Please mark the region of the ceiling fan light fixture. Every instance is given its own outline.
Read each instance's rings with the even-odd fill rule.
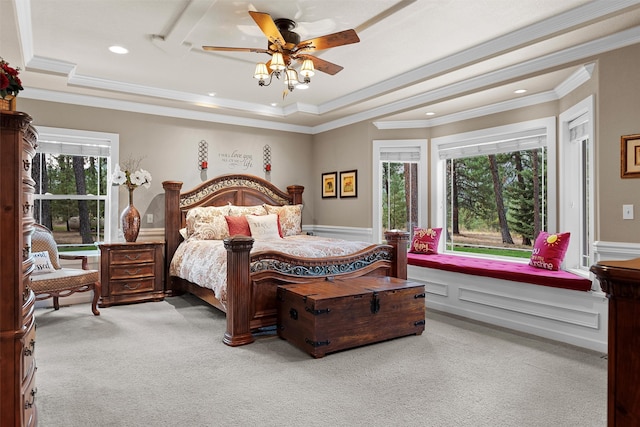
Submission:
[[[265,63],[258,63],[256,66],[254,74],[254,78],[256,79],[263,80],[267,79],[269,77],[269,73],[268,71]]]
[[[299,84],[297,72],[293,69],[291,68],[287,68],[285,77],[284,82],[285,85],[290,86],[295,86]]]
[[[272,70],[277,71],[281,71],[287,68],[286,67],[282,53],[278,52],[275,52],[272,56],[271,62],[269,68]]]
[[[315,70],[314,66],[313,61],[309,59],[305,59],[302,64],[300,72],[301,75],[306,78],[311,77],[315,74]]]

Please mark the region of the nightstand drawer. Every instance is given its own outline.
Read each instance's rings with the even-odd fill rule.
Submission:
[[[127,280],[119,280],[110,282],[111,291],[111,295],[120,295],[135,294],[137,293],[153,291],[155,282],[155,280],[152,276],[148,278],[144,278]]]
[[[141,278],[150,277],[154,277],[155,264],[133,264],[129,265],[123,264],[125,265],[112,265],[110,268],[110,280],[129,279]]]
[[[150,248],[142,249],[120,250],[110,252],[110,264],[132,264],[149,263],[153,263],[155,258],[155,248],[151,247]]]

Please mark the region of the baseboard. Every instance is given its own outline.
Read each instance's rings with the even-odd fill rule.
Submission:
[[[317,236],[341,239],[352,241],[356,241],[373,242],[373,234],[371,228],[349,227],[314,225],[303,225],[302,229],[304,233],[312,233]]]

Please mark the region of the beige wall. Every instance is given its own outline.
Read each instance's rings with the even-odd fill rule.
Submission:
[[[640,242],[640,179],[620,179],[620,135],[640,134],[640,44],[606,53],[592,60],[596,63],[592,78],[558,101],[502,113],[425,129],[397,130],[378,130],[372,125],[359,124],[315,136],[313,150],[319,166],[323,171],[336,170],[331,165],[358,164],[371,176],[370,154],[368,159],[354,157],[354,150],[371,153],[371,140],[382,139],[409,139],[430,138],[476,130],[550,116],[556,116],[590,95],[595,95],[595,112],[596,222],[595,240],[636,243]],[[367,193],[355,200],[319,200],[314,221],[319,224],[371,226],[371,184],[366,187]],[[635,204],[635,220],[622,220],[622,204]],[[345,143],[351,143],[348,154],[340,151]],[[316,169],[317,176],[322,172]],[[340,159],[332,164],[334,158]]]
[[[150,115],[21,99],[19,109],[30,114],[35,125],[115,133],[120,135],[120,160],[144,157],[140,166],[150,172],[153,178],[150,189],[138,188],[134,194],[134,203],[143,215],[143,227],[164,227],[164,204],[162,180],[178,180],[184,182],[183,190],[191,189],[201,182],[201,171],[197,168],[198,144],[202,139],[209,143],[209,168],[206,175],[210,178],[224,173],[245,172],[241,170],[224,168],[214,158],[220,153],[237,149],[243,153],[252,153],[254,163],[254,174],[265,177],[261,169],[263,146],[267,143],[271,148],[272,166],[271,181],[281,189],[288,185],[297,184],[305,186],[303,220],[307,224],[314,207],[314,182],[309,171],[311,159],[311,135],[283,132]],[[120,187],[118,213],[127,202],[127,192]],[[147,213],[154,213],[154,224],[147,224],[145,220]]]
[[[596,166],[598,170],[597,191],[597,207],[598,217],[596,237],[598,240],[624,242],[640,242],[640,179],[621,179],[620,174],[620,136],[640,133],[640,71],[640,44],[631,47],[611,52],[599,57],[599,97],[596,101],[597,106],[597,131]],[[635,204],[635,220],[622,220],[622,204]]]
[[[372,141],[380,139],[425,139],[556,115],[590,95],[595,95],[596,160],[596,240],[627,242],[640,242],[640,219],[622,220],[622,204],[636,204],[636,219],[640,217],[640,179],[620,179],[620,135],[640,133],[640,72],[640,44],[605,54],[593,59],[597,64],[591,80],[558,101],[426,129],[379,130],[370,122],[359,123],[313,136],[132,113],[20,99],[20,109],[32,115],[36,125],[120,133],[120,158],[146,156],[142,165],[152,173],[154,180],[151,190],[136,190],[136,204],[144,214],[148,208],[154,214],[162,214],[161,181],[167,179],[185,180],[185,190],[200,182],[200,173],[195,166],[198,142],[203,139],[209,143],[210,157],[218,151],[236,147],[253,152],[259,160],[263,144],[272,146],[273,166],[272,181],[281,188],[294,183],[305,185],[303,223],[310,224],[361,227],[372,227],[372,188],[371,175]],[[323,172],[358,170],[358,197],[347,199],[321,199],[320,178]],[[209,177],[229,171],[209,169]],[[121,190],[120,205],[125,203],[125,193]],[[163,222],[152,225],[161,228]]]

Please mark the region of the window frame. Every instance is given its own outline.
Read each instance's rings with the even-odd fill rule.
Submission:
[[[594,246],[595,236],[595,163],[594,106],[594,96],[591,95],[561,113],[559,117],[559,162],[561,166],[561,185],[559,189],[559,198],[561,202],[559,222],[562,229],[571,232],[571,240],[565,256],[565,269],[573,273],[589,278],[589,266],[581,266],[582,249],[583,245],[587,244],[589,260],[593,261],[595,256]],[[587,160],[589,176],[591,180],[588,197],[589,241],[585,243],[585,237],[583,231],[583,222],[584,190],[581,179],[576,179],[576,176],[582,177],[582,161],[574,161],[582,159],[582,147],[577,144],[572,144],[570,133],[570,123],[584,114],[587,119],[586,129],[589,158]]]
[[[78,144],[95,145],[95,144],[104,145],[109,147],[109,154],[107,157],[107,172],[112,171],[114,166],[113,159],[119,159],[119,134],[93,131],[39,126],[35,126],[38,133],[38,138],[44,141],[48,140]],[[118,241],[118,192],[114,190],[112,185],[110,185],[110,177],[108,175],[105,202],[105,213],[104,236],[105,242]],[[69,196],[55,196],[55,195],[44,197],[37,194],[33,196],[37,199],[69,199]],[[91,199],[102,198],[102,196],[87,196],[87,200]],[[76,200],[80,197],[76,195],[72,199]],[[58,153],[68,155],[70,153]]]
[[[557,232],[557,220],[558,216],[557,201],[558,182],[557,177],[557,158],[556,117],[548,117],[528,121],[440,137],[431,138],[431,226],[446,228],[446,159],[440,159],[440,151],[452,147],[460,149],[478,144],[478,141],[486,141],[519,138],[527,138],[530,134],[543,133],[546,139],[544,144],[547,148],[547,231]],[[440,239],[438,251],[442,253],[457,254],[446,250],[445,239]],[[508,260],[517,261],[509,256]],[[513,151],[510,147],[506,149]]]
[[[393,152],[393,148],[397,148],[399,153],[414,149],[420,153],[420,157],[418,161],[418,181],[419,185],[418,194],[418,227],[426,227],[428,220],[428,193],[429,189],[428,158],[428,139],[403,139],[401,140],[373,140],[372,184],[372,204],[373,208],[372,217],[372,236],[374,243],[381,243],[382,239],[382,188],[379,184],[382,176],[381,152]]]

